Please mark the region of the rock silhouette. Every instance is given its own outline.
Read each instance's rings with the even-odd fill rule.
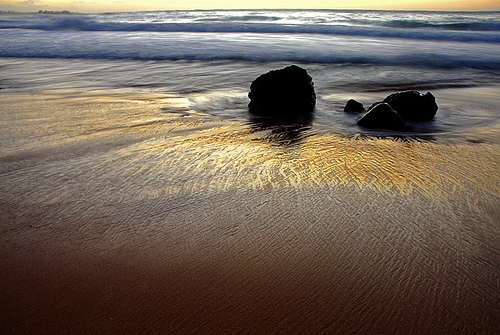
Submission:
[[[344,108],[344,112],[349,113],[353,113],[366,112],[366,111],[363,105],[359,102],[353,99],[349,99],[351,100],[348,100]]]
[[[387,103],[406,121],[429,121],[436,115],[438,108],[435,98],[429,91],[424,95],[417,91],[411,90],[410,91],[406,91],[394,93],[386,97],[383,102]]]
[[[307,114],[312,114],[316,101],[316,96],[312,79],[305,69],[292,65],[282,69],[270,71],[260,76],[252,82],[248,96],[250,98],[249,109],[250,113],[263,116],[284,118]]]
[[[386,97],[383,101],[379,101],[371,105],[365,114],[358,121],[358,125],[367,128],[372,128],[387,129],[403,131],[409,129],[407,122],[420,121],[429,121],[433,119],[437,113],[438,107],[435,97],[429,91],[425,94],[412,90],[407,91],[397,92]],[[360,112],[364,110],[363,105],[355,100],[349,100],[344,108],[344,112]]]
[[[408,129],[408,125],[398,113],[388,104],[383,102],[377,104],[369,109],[369,111],[365,114],[357,121],[359,125],[365,128],[376,128],[396,130],[400,131],[404,131]]]

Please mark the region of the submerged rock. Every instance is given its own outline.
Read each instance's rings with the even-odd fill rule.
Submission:
[[[312,114],[316,101],[316,96],[312,79],[305,69],[292,65],[285,68],[271,71],[260,76],[252,82],[248,96],[251,100],[249,104],[249,111],[254,114],[265,116],[286,118],[287,117],[293,117],[300,114]]]
[[[366,111],[363,105],[359,102],[353,99],[349,99],[351,100],[348,100],[344,108],[344,112],[349,113],[353,113],[366,112]]]
[[[438,108],[435,97],[429,92],[424,95],[417,91],[410,90],[391,94],[382,101],[375,102],[369,107],[366,114],[358,120],[358,125],[367,128],[389,129],[403,131],[409,128],[406,122],[411,121],[428,121],[434,118],[437,112]],[[355,111],[360,105],[357,101],[350,99],[343,110],[346,111]]]
[[[417,91],[409,90],[411,91],[406,91],[394,93],[386,97],[383,102],[387,103],[406,121],[429,121],[436,115],[438,108],[435,98],[429,91],[424,95]]]
[[[370,128],[389,129],[393,130],[404,131],[408,129],[408,126],[401,116],[388,104],[383,102],[375,105],[370,108],[368,112],[364,115],[357,121],[359,126],[366,128]]]

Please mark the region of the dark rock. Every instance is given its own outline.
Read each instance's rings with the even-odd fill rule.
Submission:
[[[369,111],[375,107],[377,105],[381,103],[383,103],[383,101],[378,101],[373,103],[368,107],[367,111]]]
[[[379,103],[368,110],[368,112],[364,115],[357,121],[359,126],[366,128],[391,129],[392,130],[404,131],[408,129],[408,126],[401,116],[387,103]]]
[[[301,114],[312,114],[316,101],[316,95],[314,89],[314,84],[311,77],[306,70],[294,65],[278,70],[274,70],[260,76],[252,82],[248,96],[251,100],[249,104],[249,111],[254,114],[273,117],[282,117],[284,118]]]
[[[438,107],[434,96],[429,91],[424,95],[417,91],[410,90],[394,93],[388,96],[382,101],[376,102],[369,107],[367,112],[363,117],[358,120],[358,125],[367,128],[389,129],[403,131],[408,129],[407,121],[430,121],[436,114]],[[345,111],[351,108],[346,105]]]
[[[383,102],[387,103],[406,121],[430,121],[436,114],[438,107],[434,96],[429,91],[424,95],[417,91],[409,90],[411,91],[406,91],[394,93],[386,97]]]
[[[351,113],[353,113],[366,112],[366,111],[363,105],[359,102],[353,99],[349,99],[351,100],[348,100],[344,108],[344,112]]]

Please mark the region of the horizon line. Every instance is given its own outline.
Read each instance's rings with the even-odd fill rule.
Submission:
[[[140,10],[125,10],[103,11],[72,11],[64,9],[59,9],[55,10],[51,9],[42,9],[33,11],[13,10],[4,10],[0,9],[0,12],[5,13],[34,14],[44,13],[51,14],[60,14],[64,12],[66,14],[94,14],[117,13],[149,12],[183,11],[374,11],[397,12],[500,12],[500,9],[476,9],[478,10],[470,9],[371,9],[349,8],[208,8],[186,9],[182,9],[162,9]]]

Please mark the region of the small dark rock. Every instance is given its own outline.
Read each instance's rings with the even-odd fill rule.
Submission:
[[[248,96],[251,100],[249,104],[249,111],[254,114],[273,117],[286,117],[312,113],[316,102],[316,96],[312,79],[305,69],[292,65],[285,68],[271,71],[260,76],[252,82]]]
[[[359,102],[353,99],[349,99],[351,100],[348,100],[344,108],[344,112],[351,113],[355,113],[366,112],[366,111],[363,105]]]
[[[394,93],[386,97],[383,102],[387,103],[406,121],[430,121],[436,114],[438,107],[434,96],[429,91],[424,95],[417,91],[409,90],[411,91],[406,91]]]
[[[380,103],[376,105],[371,107],[365,115],[364,115],[357,121],[359,126],[366,128],[391,129],[392,130],[404,131],[408,129],[408,126],[401,116],[387,103]]]
[[[375,107],[377,105],[381,103],[383,103],[383,101],[377,101],[373,103],[367,108],[367,111],[369,111]]]

